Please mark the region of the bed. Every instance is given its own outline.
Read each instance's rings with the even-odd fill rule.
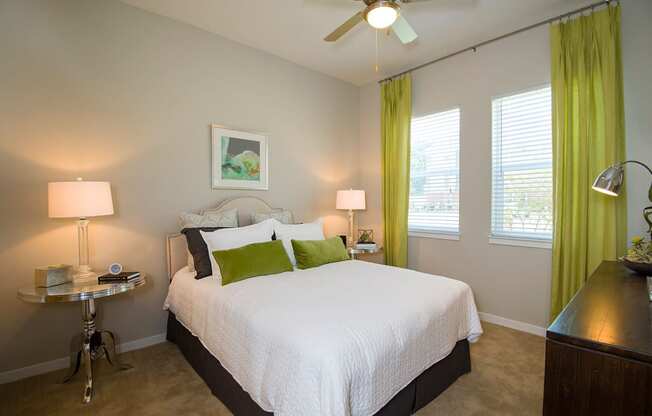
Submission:
[[[169,311],[167,339],[178,345],[187,360],[219,399],[236,415],[410,415],[434,399],[459,377],[471,370],[469,346],[482,332],[471,290],[465,283],[443,277],[354,260],[328,264],[314,268],[258,277],[224,286],[214,277],[197,280],[187,266],[187,254],[184,236],[170,236],[168,240],[168,266],[172,281],[164,307]],[[272,211],[271,206],[256,198],[238,198],[221,204],[216,210],[238,208],[241,225],[245,225],[253,212]]]

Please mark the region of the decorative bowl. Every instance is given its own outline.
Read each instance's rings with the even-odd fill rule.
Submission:
[[[624,265],[629,269],[638,274],[646,276],[652,276],[652,263],[647,263],[635,262],[631,261],[624,257],[620,259]]]

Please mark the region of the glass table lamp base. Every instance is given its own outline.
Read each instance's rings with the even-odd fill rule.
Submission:
[[[72,278],[74,282],[87,282],[92,280],[96,280],[99,274],[94,272],[88,267],[85,269],[78,268],[73,272]]]

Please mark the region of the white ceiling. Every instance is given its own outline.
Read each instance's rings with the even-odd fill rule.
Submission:
[[[363,7],[363,2],[350,0],[121,0],[134,6],[187,23],[257,49],[271,53],[295,63],[355,84],[361,85],[384,78],[400,71],[479,42],[595,2],[595,0],[435,0],[403,5],[402,13],[420,36],[413,44],[403,45],[392,35],[379,34],[380,56],[380,71],[375,73],[375,31],[363,22],[335,43],[327,43],[321,39]]]

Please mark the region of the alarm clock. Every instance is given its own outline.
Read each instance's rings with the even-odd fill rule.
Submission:
[[[111,275],[117,275],[121,273],[123,269],[123,266],[119,263],[113,263],[109,266],[108,270]]]

